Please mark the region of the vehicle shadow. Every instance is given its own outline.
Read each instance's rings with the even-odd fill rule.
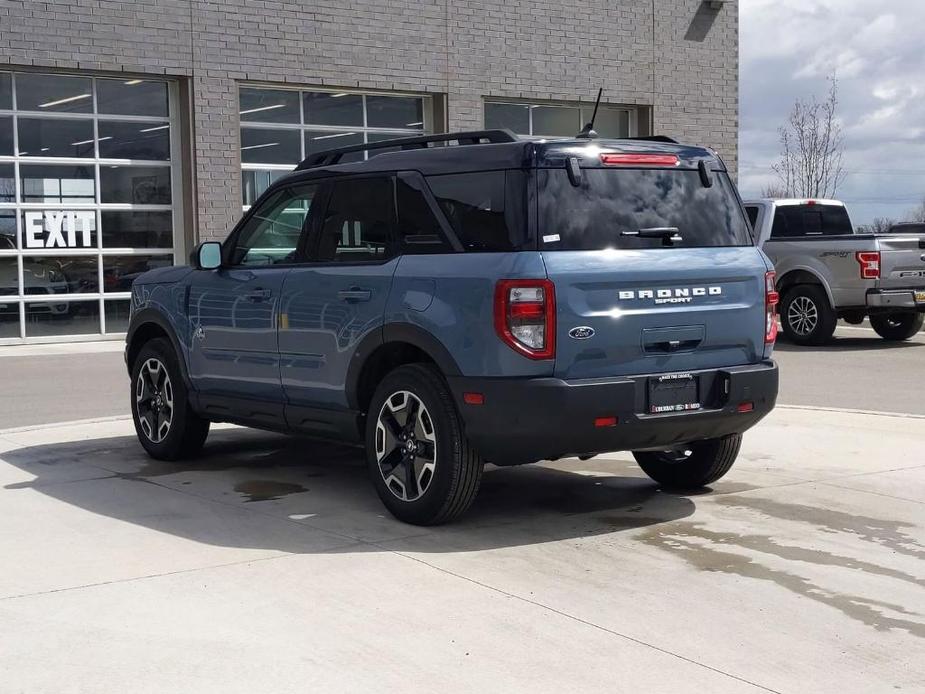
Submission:
[[[0,495],[28,489],[90,512],[186,539],[221,546],[279,550],[284,552],[412,550],[422,552],[472,551],[533,544],[634,530],[689,517],[696,508],[691,498],[662,491],[627,460],[597,459],[582,462],[576,459],[514,468],[487,467],[477,501],[467,515],[455,523],[428,529],[399,523],[387,513],[369,483],[361,450],[329,444],[235,428],[213,431],[201,457],[180,464],[149,460],[132,436],[37,445],[6,451],[0,458],[35,478],[0,487]],[[329,541],[321,544],[309,538],[324,535]]]
[[[840,337],[836,336],[828,344],[816,346],[810,345],[805,346],[792,343],[785,340],[778,341],[775,347],[775,351],[786,352],[801,352],[850,351],[855,352],[879,350],[912,350],[925,348],[925,343],[912,341],[891,342],[884,340],[878,336],[870,337]]]

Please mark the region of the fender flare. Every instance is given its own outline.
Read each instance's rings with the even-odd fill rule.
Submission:
[[[781,287],[783,279],[794,273],[800,272],[804,272],[815,277],[818,283],[823,289],[826,295],[830,305],[833,310],[837,310],[835,305],[834,298],[829,285],[821,275],[813,268],[805,266],[795,266],[787,269],[777,280],[777,286]]]
[[[164,331],[168,337],[178,358],[182,377],[186,386],[189,391],[195,391],[189,376],[186,354],[182,348],[174,329],[169,320],[162,312],[157,309],[149,307],[140,310],[133,315],[126,336],[126,365],[130,375],[132,366],[128,361],[129,347],[132,343],[138,330],[144,326],[152,324],[156,325]]]

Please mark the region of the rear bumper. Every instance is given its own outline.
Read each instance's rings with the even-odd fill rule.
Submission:
[[[450,377],[448,383],[464,422],[469,439],[485,459],[497,465],[511,465],[551,458],[626,450],[666,447],[689,442],[743,432],[753,426],[774,408],[778,391],[778,368],[772,360],[753,365],[692,372],[698,378],[703,410],[653,415],[647,414],[647,376],[567,381],[555,378],[522,379]],[[480,406],[464,403],[463,393],[482,393],[484,401]],[[595,418],[618,417],[616,426],[595,427]],[[739,403],[753,402],[754,410],[743,413],[737,411]]]
[[[925,291],[925,287],[915,289],[911,288],[892,290],[868,290],[866,297],[867,308],[877,311],[887,311],[896,310],[925,312],[925,302],[915,300],[916,292]]]

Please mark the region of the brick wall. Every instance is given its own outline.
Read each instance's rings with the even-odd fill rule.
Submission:
[[[737,160],[738,94],[738,5],[734,0],[717,12],[699,0],[588,0],[583,3],[565,3],[560,0],[319,0],[310,3],[267,0],[148,0],[141,2],[106,0],[0,0],[0,64],[97,71],[120,71],[188,78],[191,88],[197,225],[200,238],[224,236],[241,212],[236,84],[242,81],[447,93],[450,129],[481,127],[483,96],[565,100],[590,99],[602,85],[607,103],[653,106],[654,132],[716,147],[734,171]]]

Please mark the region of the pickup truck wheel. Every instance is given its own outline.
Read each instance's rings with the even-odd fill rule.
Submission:
[[[371,401],[366,424],[366,450],[370,477],[382,502],[397,519],[416,525],[435,525],[455,519],[470,507],[478,491],[484,463],[466,439],[462,423],[444,379],[433,367],[423,364],[411,364],[396,368],[383,379]]]
[[[161,460],[175,460],[194,455],[200,451],[207,437],[210,425],[209,421],[198,416],[189,406],[188,395],[177,357],[170,342],[162,338],[155,338],[146,343],[139,352],[132,367],[131,407],[136,433],[141,445],[151,457]]]
[[[793,287],[785,293],[781,308],[781,321],[784,334],[792,342],[802,345],[821,345],[830,341],[835,330],[837,322],[836,314],[829,305],[828,297],[821,286],[806,284]]]
[[[925,321],[925,314],[914,312],[902,312],[900,313],[878,314],[871,315],[869,319],[872,327],[883,339],[890,341],[901,341],[909,339],[920,331]]]
[[[732,434],[725,437],[690,443],[667,451],[659,451],[633,452],[634,456],[641,469],[651,478],[664,487],[684,490],[701,488],[714,482],[724,476],[735,462],[740,449],[742,438],[742,434]]]

